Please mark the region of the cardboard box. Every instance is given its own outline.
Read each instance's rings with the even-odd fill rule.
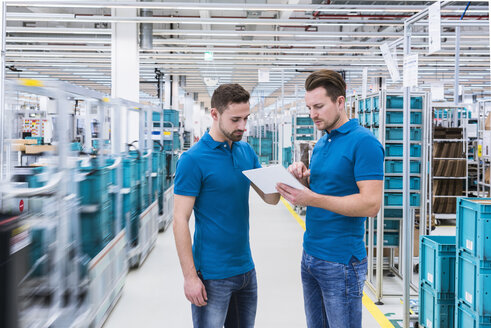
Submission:
[[[56,149],[57,148],[53,145],[26,145],[25,153],[28,154],[39,154],[45,152],[55,151]]]
[[[12,143],[11,150],[14,151],[25,151],[25,147],[27,147],[23,144],[19,144],[15,143],[13,145]]]
[[[490,168],[488,167],[485,172],[485,178],[484,176],[485,183],[489,184],[490,182]]]
[[[30,145],[34,145],[38,143],[38,141],[34,139],[14,139],[10,140],[12,144]]]
[[[488,114],[485,121],[485,130],[491,130],[491,113],[488,113]]]

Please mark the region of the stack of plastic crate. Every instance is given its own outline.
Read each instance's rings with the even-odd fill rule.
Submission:
[[[428,328],[454,328],[455,304],[455,274],[456,252],[456,238],[453,236],[422,236],[420,242],[420,282],[419,303],[420,307],[419,316],[419,320],[420,326]]]
[[[396,161],[402,163],[403,158],[403,97],[398,95],[387,95],[386,100],[385,142],[386,158],[387,161]],[[416,159],[420,161],[421,155],[422,127],[422,115],[423,97],[411,97],[410,106],[411,116],[410,155],[411,159]],[[402,207],[402,174],[395,174],[391,173],[386,175],[385,180],[385,186],[384,203],[385,207]],[[420,207],[420,177],[410,176],[410,190],[415,191],[410,193],[410,206]]]
[[[110,171],[105,167],[99,167],[97,163],[98,159],[95,158],[91,160],[91,166],[81,167],[80,170],[84,175],[84,179],[80,182],[80,188],[79,186],[81,210],[80,216],[81,222],[82,250],[85,254],[92,258],[96,256],[110,241],[113,237],[114,226],[111,216],[111,202],[109,196],[108,189],[111,182]]]
[[[473,327],[471,328],[491,327],[491,198],[459,198],[457,212],[457,239],[456,290],[456,327],[462,328]]]

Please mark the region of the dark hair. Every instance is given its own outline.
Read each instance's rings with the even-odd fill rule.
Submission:
[[[305,87],[306,91],[311,91],[319,87],[325,88],[328,98],[329,96],[334,103],[340,95],[346,98],[346,84],[341,75],[335,71],[329,70],[320,70],[313,73],[306,79],[305,83]]]
[[[244,89],[241,85],[237,84],[223,84],[218,87],[214,92],[211,99],[211,107],[217,109],[221,115],[227,108],[229,104],[234,103],[247,103],[250,98],[249,92]]]

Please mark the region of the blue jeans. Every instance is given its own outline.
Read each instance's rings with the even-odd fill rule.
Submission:
[[[308,328],[361,328],[362,314],[362,301],[363,291],[367,270],[367,262],[366,258],[360,261],[353,258],[348,265],[321,260],[310,255],[304,251],[301,266],[301,272],[304,296],[304,303]]]
[[[193,324],[195,328],[232,328],[236,327],[245,328],[254,328],[257,305],[257,282],[255,268],[247,273],[224,279],[210,280],[203,280],[208,299],[206,306],[200,307],[192,305],[192,310]]]

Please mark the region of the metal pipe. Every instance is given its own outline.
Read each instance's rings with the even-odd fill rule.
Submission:
[[[404,261],[400,266],[402,265],[403,279],[403,328],[409,328],[410,324],[410,294],[409,290],[410,284],[411,267],[410,262],[410,254],[409,243],[411,226],[410,217],[410,182],[409,178],[410,168],[410,99],[410,87],[405,86],[404,89],[403,122],[403,249],[402,253]],[[404,30],[404,55],[408,57],[411,53],[411,39],[412,23],[406,23]]]
[[[45,186],[37,188],[13,188],[8,185],[2,186],[0,193],[4,194],[4,199],[15,198],[21,198],[38,197],[51,196],[55,194],[60,183],[63,174],[59,172],[55,174],[52,177]]]
[[[383,296],[383,247],[376,247],[376,272],[375,270],[376,278],[376,285],[375,283],[376,291],[375,296],[377,300],[376,304],[381,305]],[[379,124],[379,134],[381,137],[381,142],[384,146],[385,150],[385,134],[381,131],[385,131],[386,119],[386,91],[382,90],[379,94],[379,100],[380,104],[381,112],[379,116],[380,123]],[[377,219],[377,224],[379,228],[377,235],[377,245],[384,245],[384,216],[385,216],[383,208],[385,207],[384,200],[386,198],[382,198],[382,210],[378,212]]]
[[[112,165],[108,166],[107,167],[108,171],[109,170],[115,169],[119,167],[122,161],[122,158],[121,157],[117,157],[115,161]]]

